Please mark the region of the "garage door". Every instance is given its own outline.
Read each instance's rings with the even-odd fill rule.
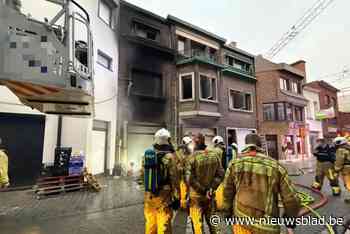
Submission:
[[[141,167],[142,163],[142,158],[146,149],[150,148],[154,143],[154,135],[156,131],[163,127],[164,126],[140,126],[130,125],[129,127],[128,125],[127,147],[127,166],[129,169],[130,163],[134,163],[134,169],[138,171]]]
[[[154,143],[153,139],[153,135],[135,134],[129,134],[128,137],[128,167],[132,161],[133,162],[135,166],[135,170],[139,170],[141,168],[142,158],[146,149],[151,147]]]
[[[45,128],[45,116],[41,115],[11,114],[9,113],[0,113],[0,136],[7,151],[8,151],[9,161],[9,174],[11,186],[26,186],[35,184],[35,180],[40,174],[41,167],[43,156],[44,130]]]

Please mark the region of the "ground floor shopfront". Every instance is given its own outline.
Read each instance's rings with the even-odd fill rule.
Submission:
[[[309,156],[309,151],[307,145],[307,139],[306,134],[307,130],[307,126],[305,123],[287,122],[271,122],[273,121],[264,123],[259,132],[261,135],[265,136],[268,154],[272,157],[279,160],[289,160],[304,159]]]
[[[244,124],[239,126],[227,124],[225,124],[226,126],[221,125],[217,118],[207,117],[199,117],[195,118],[186,118],[180,119],[179,132],[179,137],[188,136],[193,136],[199,133],[203,133],[205,137],[205,141],[207,146],[211,147],[213,146],[212,139],[218,135],[224,138],[226,145],[230,145],[235,142],[238,146],[238,150],[240,151],[244,148],[245,144],[245,138],[248,134],[257,132],[255,128],[251,126],[244,127]]]

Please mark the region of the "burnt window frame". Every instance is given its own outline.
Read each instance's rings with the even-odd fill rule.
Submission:
[[[199,73],[198,77],[199,81],[199,100],[202,101],[207,102],[218,103],[218,81],[217,77],[210,75],[209,75],[205,73]],[[211,99],[207,99],[202,97],[202,80],[201,78],[202,76],[208,78],[206,79],[215,80],[215,100],[214,97],[211,101]],[[212,82],[209,83],[212,85]],[[212,89],[212,86],[211,87]]]
[[[185,73],[179,74],[179,101],[181,102],[194,101],[195,99],[195,73],[193,72],[189,72],[191,73]],[[183,99],[183,86],[182,77],[186,77],[187,76],[191,76],[192,93],[192,97],[187,99]]]
[[[136,92],[134,91],[130,92],[134,95],[139,96],[145,96],[155,98],[163,98],[165,97],[164,82],[165,82],[164,79],[163,74],[147,70],[142,69],[135,67],[134,67],[130,70],[131,74],[131,80],[133,84],[134,85],[135,85],[134,76],[135,73],[147,74],[150,75],[151,79],[159,79],[160,81],[160,95],[152,95],[141,92]]]
[[[145,40],[151,41],[157,43],[161,43],[161,30],[160,28],[155,26],[152,24],[148,23],[136,18],[135,17],[132,21],[131,26],[131,31],[134,36],[138,38],[141,38]],[[137,25],[144,26],[142,27],[148,28],[152,30],[156,31],[157,34],[155,40],[154,40],[150,38],[144,37],[137,35]]]
[[[244,112],[253,113],[254,111],[254,103],[253,92],[247,92],[238,90],[231,88],[228,89],[229,106],[229,110],[233,111],[237,111]],[[248,94],[250,97],[250,109],[248,110],[236,108],[234,108],[234,104],[232,98],[232,93],[235,92],[240,93],[244,95],[244,99],[246,99]]]

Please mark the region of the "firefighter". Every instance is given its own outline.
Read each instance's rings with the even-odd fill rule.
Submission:
[[[333,146],[327,144],[324,139],[318,139],[317,141],[317,145],[314,150],[313,154],[317,159],[315,180],[312,186],[312,188],[319,190],[321,190],[323,185],[324,178],[327,177],[332,188],[332,192],[334,196],[339,196],[341,192],[339,185],[338,177],[336,175],[334,169],[335,155],[335,151]]]
[[[229,146],[227,150],[228,154],[227,152],[226,163],[226,164],[228,168],[231,161],[232,160],[233,160],[237,159],[238,151],[238,145],[236,143],[232,143],[231,146]]]
[[[350,151],[350,144],[348,143],[346,138],[342,137],[339,137],[335,138],[333,142],[334,142],[336,149],[336,156],[335,169],[336,173],[341,173],[345,186],[347,190],[347,193],[344,200],[346,203],[350,203]]]
[[[188,191],[189,190],[187,185],[186,184],[184,179],[185,175],[185,168],[191,156],[192,156],[193,150],[192,138],[188,136],[184,136],[182,140],[182,144],[179,147],[176,154],[178,157],[178,165],[180,177],[180,201],[181,207],[182,209],[186,209],[188,205],[189,194]]]
[[[2,188],[6,188],[10,185],[9,181],[8,172],[8,157],[5,151],[4,147],[2,147],[2,142],[0,137],[0,189]]]
[[[171,144],[169,144],[170,135],[169,131],[163,128],[157,131],[155,135],[155,143],[152,148],[146,150],[141,171],[139,183],[143,183],[145,188],[144,201],[145,231],[146,234],[168,234],[172,233],[171,221],[173,216],[173,209],[176,210],[180,204],[178,197],[179,187],[179,178],[175,152]]]
[[[262,146],[260,137],[256,134],[248,134],[245,139],[246,145],[238,159],[231,162],[230,166],[227,170],[223,184],[224,186],[224,199],[223,210],[226,217],[243,217],[254,218],[279,217],[279,206],[278,208],[279,195],[281,197],[284,207],[284,217],[292,218],[296,217],[300,209],[300,202],[295,189],[288,176],[287,170],[280,165],[278,161],[265,155]],[[267,234],[280,233],[280,226],[276,225],[271,225],[263,222],[250,224],[234,225],[233,230],[234,234],[244,233],[251,234],[249,233]],[[287,227],[294,228],[294,224]]]
[[[224,174],[224,170],[216,151],[212,149],[208,149],[205,143],[205,139],[203,134],[199,133],[194,138],[194,149],[193,156],[189,161],[186,167],[185,175],[185,179],[190,188],[190,216],[194,234],[199,234],[204,233],[203,228],[203,217],[204,217],[209,228],[211,234],[215,233],[219,233],[219,229],[215,226],[211,225],[209,217],[215,213],[215,209],[214,192],[222,181]]]
[[[213,145],[214,145],[214,149],[217,153],[224,169],[226,169],[227,165],[226,164],[226,152],[225,145],[223,137],[219,136],[215,136],[212,141]]]

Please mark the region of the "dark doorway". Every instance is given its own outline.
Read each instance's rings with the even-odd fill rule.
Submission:
[[[235,143],[237,144],[237,137],[236,130],[234,129],[228,129],[227,132],[227,141],[228,145],[232,145],[230,144]]]
[[[278,150],[277,139],[277,135],[266,135],[266,139],[268,151],[269,156],[273,158],[278,160]]]
[[[41,115],[14,114],[8,113],[0,113],[0,137],[2,138],[3,144],[8,154],[9,160],[9,174],[11,187],[24,186],[33,185],[40,173],[43,155],[43,147],[45,124],[45,116]]]

